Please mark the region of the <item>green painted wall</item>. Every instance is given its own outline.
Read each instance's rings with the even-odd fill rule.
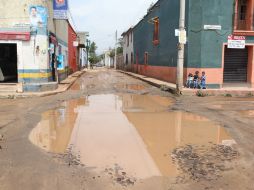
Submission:
[[[224,41],[226,44],[228,35],[232,34],[233,19],[234,7],[234,0],[190,0],[189,7],[189,13],[188,38],[188,48],[187,67],[192,68],[221,68],[222,59],[222,48]],[[204,25],[222,25],[222,30],[218,31],[210,30],[204,30]]]
[[[234,12],[235,4],[235,0],[186,0],[190,2],[188,6],[189,12],[187,29],[188,35],[188,44],[186,45],[188,50],[187,61],[184,67],[193,68],[222,68],[222,55],[223,43],[227,43],[228,36],[233,33]],[[218,31],[210,30],[204,30],[204,25],[222,25],[222,30]],[[254,43],[254,37],[247,37],[246,43]]]
[[[232,34],[234,13],[234,0],[186,0],[186,28],[188,36],[188,42],[186,46],[185,57],[185,67],[194,68],[221,68],[222,58],[222,51],[223,43],[226,43],[228,35]],[[147,15],[134,29],[134,48],[135,56],[138,52],[138,64],[144,64],[144,52],[149,52],[149,59],[148,64],[155,66],[166,66],[175,67],[177,64],[177,46],[178,40],[175,36],[175,29],[178,28],[179,16],[179,0],[160,0],[154,8],[152,12]],[[153,36],[153,25],[148,23],[148,20],[157,16],[160,18],[160,35],[159,33],[160,43],[158,46],[154,46],[152,42]],[[204,25],[222,25],[222,30],[218,31],[210,31],[204,30]],[[254,43],[254,37],[247,37],[247,43]]]
[[[148,65],[165,66],[176,66],[177,56],[177,43],[178,41],[174,34],[177,27],[178,29],[179,15],[179,0],[160,0],[155,6],[152,12],[145,17],[134,29],[134,55],[138,55],[138,63],[143,65],[144,61],[144,53],[148,51]],[[152,42],[153,38],[154,25],[147,22],[151,19],[155,17],[159,17],[160,25],[159,38],[160,42],[158,46],[154,46]],[[136,62],[136,56],[135,59]]]

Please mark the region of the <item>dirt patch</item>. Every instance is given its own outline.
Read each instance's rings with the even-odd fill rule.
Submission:
[[[4,140],[4,137],[1,133],[0,136],[0,151],[3,149],[2,144]]]
[[[104,172],[108,175],[109,175],[111,179],[113,179],[115,183],[119,184],[124,187],[133,186],[136,182],[137,181],[136,178],[133,177],[128,175],[128,173],[121,167],[117,164],[115,164],[114,168],[106,168]]]
[[[65,153],[59,154],[53,154],[53,158],[60,162],[63,162],[69,166],[78,166],[85,167],[85,165],[81,163],[80,159],[80,155],[77,155],[73,154],[72,149],[72,147],[69,147],[66,151]]]
[[[229,170],[234,170],[230,164],[231,161],[237,159],[239,156],[239,154],[233,147],[224,145],[216,145],[212,144],[211,146],[203,146],[187,145],[187,146],[175,149],[172,153],[172,158],[174,163],[178,164],[179,168],[183,173],[177,178],[182,183],[188,180],[201,181],[209,181],[216,180],[221,177],[222,177],[223,173]]]

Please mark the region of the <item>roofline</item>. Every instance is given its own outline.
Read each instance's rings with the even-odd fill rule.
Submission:
[[[147,12],[144,16],[137,24],[133,26],[133,30],[147,17],[150,13],[151,12]],[[152,9],[156,7],[162,0],[158,0],[150,9]]]
[[[121,34],[121,36],[124,36],[128,33],[133,30],[133,27],[130,27],[129,29]]]

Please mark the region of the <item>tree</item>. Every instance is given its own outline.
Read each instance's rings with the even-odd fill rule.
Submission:
[[[92,54],[96,54],[97,47],[95,42],[92,42],[89,49],[89,53]]]
[[[95,42],[92,42],[89,48],[89,61],[92,65],[98,63],[101,59],[99,55],[98,57],[96,53],[97,47]]]
[[[109,56],[112,58],[114,58],[115,54],[115,49],[111,49],[110,52]]]

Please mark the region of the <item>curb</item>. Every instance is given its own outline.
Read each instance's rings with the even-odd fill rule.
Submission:
[[[167,83],[167,82],[162,81],[160,82],[164,84],[161,84],[157,83],[150,80],[148,79],[152,79],[155,80],[152,78],[140,75],[134,74],[132,73],[119,70],[116,70],[119,72],[127,75],[140,80],[149,84],[156,87],[161,89],[163,91],[167,91],[175,95],[177,94],[176,92],[176,88],[171,86],[168,84]]]
[[[38,97],[42,97],[54,95],[65,92],[70,89],[70,88],[76,80],[80,78],[80,76],[84,74],[87,71],[85,70],[81,70],[83,71],[78,71],[69,76],[64,80],[59,83],[57,89],[53,91],[38,92],[34,92],[16,93],[1,93],[0,91],[0,99],[10,99],[21,98]]]
[[[197,93],[201,92],[200,93],[202,97],[202,93],[205,96],[216,96],[235,97],[254,97],[254,89],[238,89],[234,90],[230,89],[214,89],[198,90],[194,90],[184,89],[181,95],[184,96],[197,96]],[[173,87],[174,84],[173,84],[155,79],[141,75],[133,73],[120,70],[116,70],[119,72],[127,75],[132,77],[143,81],[151,85],[159,88],[163,91],[167,91],[175,95],[177,95],[176,91],[176,87]]]

